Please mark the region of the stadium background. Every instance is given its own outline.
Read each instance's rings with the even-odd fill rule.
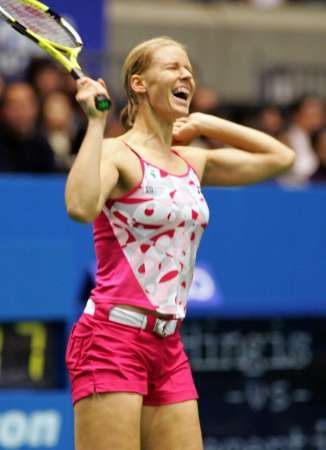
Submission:
[[[326,356],[325,318],[326,310],[326,209],[326,186],[282,187],[272,183],[248,188],[206,190],[211,212],[211,221],[199,252],[187,321],[184,328],[184,337],[201,395],[200,403],[206,450],[326,450],[326,396],[325,392]],[[0,175],[1,222],[0,227],[0,449],[51,449],[72,450],[73,426],[68,384],[63,365],[64,346],[69,329],[80,312],[92,280],[94,265],[90,226],[76,224],[68,219],[64,207],[64,175]],[[298,95],[312,89],[324,98],[326,71],[324,57],[326,9],[317,3],[307,5],[289,4],[273,9],[252,8],[244,3],[167,1],[147,2],[117,0],[105,4],[99,0],[81,5],[76,1],[52,0],[51,7],[72,17],[85,39],[84,61],[93,75],[104,74],[114,93],[121,94],[119,68],[126,52],[140,40],[160,34],[169,35],[187,43],[201,83],[218,90],[224,101],[239,111],[267,101],[287,103]],[[0,26],[0,70],[15,73],[34,50],[18,39],[8,48],[8,30]]]

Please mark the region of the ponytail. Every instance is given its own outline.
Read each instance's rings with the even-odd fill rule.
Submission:
[[[132,97],[131,97],[128,102],[128,103],[123,109],[120,114],[120,122],[123,127],[126,131],[130,130],[133,127],[137,113],[138,109],[138,105],[137,104]]]
[[[123,128],[127,131],[133,126],[131,124],[130,126],[129,118],[129,114],[128,109],[129,111],[129,107],[127,104],[122,110],[120,114],[120,122]]]

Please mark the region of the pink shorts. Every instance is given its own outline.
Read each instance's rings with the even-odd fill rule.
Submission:
[[[178,330],[172,335],[165,337],[159,336],[153,332],[127,325],[99,319],[84,313],[73,327],[69,340],[66,353],[66,362],[71,383],[72,397],[73,403],[94,393],[123,392],[131,392],[143,395],[143,404],[153,406],[174,403],[199,398],[194,384],[188,359],[184,351],[183,345]]]

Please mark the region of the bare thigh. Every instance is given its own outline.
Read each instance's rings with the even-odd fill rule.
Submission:
[[[192,400],[174,404],[154,407],[148,406],[143,407],[141,426],[141,441],[142,445],[141,450],[203,450],[202,438],[199,420],[197,401]]]
[[[75,404],[75,446],[76,450],[140,450],[140,430],[142,403],[142,395],[131,393],[109,393],[107,394],[96,394],[81,400]]]

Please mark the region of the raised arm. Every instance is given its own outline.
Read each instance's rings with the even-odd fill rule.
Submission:
[[[106,200],[112,190],[118,182],[119,175],[118,170],[114,163],[113,152],[108,151],[108,145],[103,146],[103,136],[107,117],[107,113],[100,112],[95,108],[94,101],[94,97],[98,94],[103,94],[108,95],[103,83],[97,82],[88,78],[83,78],[77,82],[78,90],[76,98],[80,103],[88,118],[88,124],[85,136],[76,158],[68,176],[65,193],[66,206],[69,216],[76,221],[87,223],[93,221],[101,211]]]
[[[218,140],[230,148],[207,150],[197,149],[201,153],[202,169],[202,185],[243,185],[262,181],[284,172],[292,166],[295,156],[294,152],[284,144],[263,132],[247,127],[210,115],[199,113],[193,113],[189,117],[177,120],[174,129],[174,140],[184,143],[198,136],[204,136]]]

